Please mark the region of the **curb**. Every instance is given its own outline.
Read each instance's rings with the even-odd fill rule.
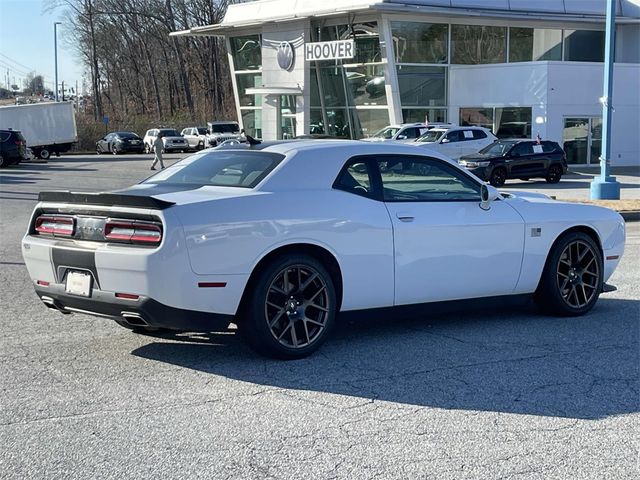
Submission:
[[[640,221],[640,211],[624,211],[622,212],[618,212],[623,218],[626,222],[635,222]]]

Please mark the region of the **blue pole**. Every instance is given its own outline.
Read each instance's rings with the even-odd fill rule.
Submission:
[[[613,0],[607,0],[606,13],[606,22],[603,96],[601,99],[603,105],[602,140],[600,162],[601,172],[600,177],[595,177],[591,184],[590,193],[591,199],[620,199],[620,185],[615,178],[610,176],[611,134],[612,117],[613,107],[613,84],[615,41],[615,8],[616,2]]]

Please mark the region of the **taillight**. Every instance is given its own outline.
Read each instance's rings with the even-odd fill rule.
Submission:
[[[160,243],[162,238],[162,230],[160,226],[156,224],[135,221],[117,220],[107,220],[104,230],[104,235],[107,240],[122,242],[128,242],[149,245],[156,245]]]
[[[58,236],[73,236],[75,227],[75,221],[73,217],[42,215],[36,218],[35,227],[35,231],[41,234],[49,234]]]

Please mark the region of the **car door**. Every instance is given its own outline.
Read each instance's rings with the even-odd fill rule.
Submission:
[[[527,178],[537,173],[539,169],[538,165],[543,161],[534,151],[533,146],[533,142],[525,141],[515,144],[508,154],[507,166],[509,166],[510,176],[520,178]]]
[[[459,156],[461,156],[476,153],[479,149],[477,147],[478,143],[475,138],[473,129],[464,129],[460,131]]]
[[[393,224],[395,275],[395,305],[512,294],[519,278],[524,246],[524,223],[522,217],[503,200],[495,200],[487,211],[480,207],[480,194],[481,184],[457,167],[443,160],[421,156],[395,155],[377,159],[383,198]]]
[[[439,142],[436,149],[441,153],[450,157],[451,158],[456,160],[462,155],[460,151],[461,147],[460,144],[462,135],[460,130],[454,130],[445,134]]]

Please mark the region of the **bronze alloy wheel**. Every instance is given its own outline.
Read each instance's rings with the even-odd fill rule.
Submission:
[[[290,349],[297,349],[307,347],[313,344],[321,335],[326,326],[330,306],[330,298],[325,281],[322,274],[309,265],[293,265],[285,268],[276,274],[268,289],[264,309],[265,318],[272,336],[282,345]]]
[[[567,305],[573,308],[580,309],[589,304],[597,294],[599,289],[601,272],[597,255],[592,246],[581,240],[575,240],[567,245],[561,253],[556,270],[556,282],[562,298]]]

